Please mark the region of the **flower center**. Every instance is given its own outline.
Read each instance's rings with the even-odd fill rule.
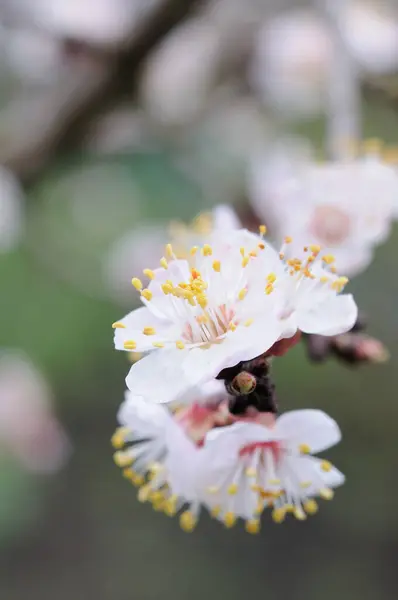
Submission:
[[[272,440],[274,441],[254,442],[241,447],[239,454],[242,457],[249,455],[252,455],[255,451],[260,450],[261,452],[261,459],[259,460],[264,460],[264,453],[267,451],[271,451],[274,461],[277,463],[279,460],[283,449],[281,443],[278,441]]]
[[[349,236],[351,228],[351,220],[348,214],[339,208],[332,206],[318,206],[315,210],[310,226],[311,233],[322,243],[326,246],[334,246],[343,243]]]

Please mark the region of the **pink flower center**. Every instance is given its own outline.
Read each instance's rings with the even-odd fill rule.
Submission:
[[[332,206],[318,206],[315,210],[310,226],[311,234],[315,236],[320,242],[326,246],[333,246],[341,244],[348,238],[351,230],[351,220],[348,214],[339,208]]]

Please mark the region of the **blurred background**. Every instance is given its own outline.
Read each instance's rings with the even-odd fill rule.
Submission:
[[[255,0],[0,0],[0,589],[3,600],[65,600],[85,598],[128,600],[241,598],[246,594],[274,599],[301,598],[308,600],[395,600],[398,593],[397,451],[398,409],[395,386],[398,363],[397,263],[398,231],[378,251],[370,268],[350,284],[359,305],[370,316],[370,332],[387,344],[392,356],[388,364],[351,370],[331,360],[325,365],[311,365],[300,345],[274,364],[278,395],[284,409],[320,407],[340,423],[344,441],[327,455],[348,476],[346,485],[306,523],[290,521],[278,527],[265,514],[261,536],[251,537],[239,526],[229,532],[203,515],[194,534],[181,532],[177,519],[170,519],[137,502],[134,491],[113,464],[110,442],[129,364],[125,354],[113,351],[111,323],[135,306],[130,277],[158,260],[172,221],[186,221],[220,203],[232,204],[246,224],[252,222],[250,165],[259,153],[272,159],[275,141],[287,136],[309,141],[319,157],[326,150],[328,77],[335,50],[321,1]],[[350,64],[360,92],[362,136],[398,142],[398,6],[397,2],[338,0],[342,9],[341,32],[346,54],[341,64]]]

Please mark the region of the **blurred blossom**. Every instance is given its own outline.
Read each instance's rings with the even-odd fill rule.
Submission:
[[[22,233],[23,221],[23,192],[18,182],[12,173],[0,165],[0,252],[6,252],[14,248],[19,241]]]
[[[203,241],[203,236],[211,230],[221,230],[236,229],[240,227],[240,222],[233,209],[225,204],[214,207],[212,213],[199,215],[190,225],[175,221],[168,224],[154,223],[142,223],[135,230],[131,230],[113,244],[104,263],[104,276],[106,284],[112,296],[124,304],[132,301],[132,291],[131,280],[133,276],[142,273],[147,266],[158,264],[160,257],[164,255],[166,243],[172,242],[174,250],[180,257],[185,256],[192,246]]]
[[[308,11],[301,10],[289,12],[268,20],[258,34],[250,76],[254,86],[265,101],[277,110],[288,114],[303,116],[311,115],[321,109],[326,81],[326,75],[332,50],[331,43],[326,30],[315,14]]]
[[[258,216],[269,223],[277,239],[281,240],[287,233],[293,237],[293,247],[297,252],[309,243],[319,244],[324,252],[331,251],[336,259],[339,270],[349,275],[354,275],[364,270],[371,261],[374,247],[388,237],[398,201],[398,174],[388,165],[383,163],[376,154],[370,151],[367,155],[344,162],[316,163],[299,156],[295,165],[292,161],[281,177],[272,180],[272,164],[259,160],[254,164],[251,181],[251,199]]]
[[[204,108],[210,89],[214,83],[218,66],[217,56],[220,50],[220,42],[218,28],[210,22],[197,19],[186,23],[174,29],[165,39],[149,60],[143,75],[141,86],[142,97],[151,115],[161,123],[168,125],[178,125],[191,121]]]
[[[26,470],[41,473],[51,473],[61,468],[69,456],[70,446],[65,433],[61,425],[53,414],[51,393],[47,383],[42,376],[27,358],[17,353],[3,352],[0,356],[0,447],[14,456]]]
[[[159,0],[48,0],[29,0],[27,7],[37,26],[60,38],[70,38],[80,40],[89,44],[101,46],[117,46],[123,43],[128,36],[133,32],[136,21],[141,20],[143,16],[159,3]]]
[[[347,45],[353,56],[357,61],[359,66],[369,73],[380,74],[395,72],[398,68],[398,10],[385,2],[375,1],[367,2],[355,0],[347,4],[345,18],[343,22]]]
[[[2,38],[1,42],[5,60],[10,71],[23,82],[45,84],[51,82],[57,76],[62,60],[62,49],[60,43],[50,36],[37,29],[19,28],[5,28],[0,31]]]
[[[127,150],[137,149],[150,148],[149,129],[149,125],[143,112],[139,110],[135,110],[134,107],[127,106],[115,109],[102,117],[91,127],[86,144],[87,149],[98,153],[109,154],[115,153]]]

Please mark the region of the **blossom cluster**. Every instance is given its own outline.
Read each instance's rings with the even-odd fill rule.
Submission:
[[[114,458],[126,478],[139,487],[138,498],[171,516],[179,512],[182,529],[192,531],[203,508],[229,528],[241,517],[249,533],[259,532],[261,513],[268,507],[275,522],[282,522],[289,512],[301,521],[317,511],[316,497],[332,499],[334,488],[343,483],[344,477],[329,461],[312,456],[339,442],[341,432],[335,421],[321,411],[309,409],[292,411],[279,416],[271,373],[272,357],[284,355],[304,335],[338,336],[351,330],[356,325],[358,310],[352,295],[344,293],[348,278],[337,273],[334,256],[315,244],[301,247],[300,256],[293,252],[294,240],[286,236],[279,251],[265,240],[266,226],[259,226],[259,234],[243,229],[215,228],[204,236],[203,241],[186,250],[185,257],[177,256],[172,244],[168,244],[157,268],[144,270],[145,286],[142,278],[134,277],[132,283],[143,305],[113,324],[115,349],[141,353],[141,358],[132,365],[126,380],[128,391],[118,415],[120,426],[111,439],[116,450]]]

